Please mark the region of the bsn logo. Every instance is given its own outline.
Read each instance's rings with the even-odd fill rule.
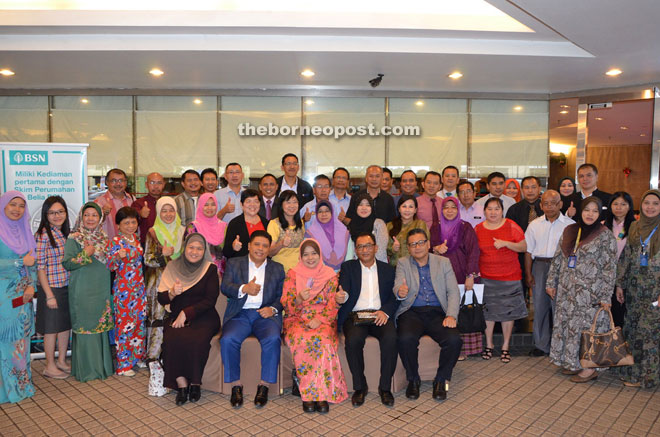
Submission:
[[[44,151],[10,151],[10,165],[48,165],[48,152]]]

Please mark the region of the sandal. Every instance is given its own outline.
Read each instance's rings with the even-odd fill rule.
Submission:
[[[481,356],[483,360],[489,360],[492,358],[493,354],[493,349],[491,348],[483,348],[485,349],[481,352]]]
[[[500,359],[502,363],[509,363],[511,360],[511,356],[509,352],[509,350],[502,350]]]

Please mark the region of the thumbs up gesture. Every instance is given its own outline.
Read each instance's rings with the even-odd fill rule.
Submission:
[[[343,207],[340,208],[340,213],[338,215],[338,220],[343,223],[344,219],[345,219],[346,215],[345,211]]]
[[[447,240],[444,240],[444,241],[441,245],[435,246],[433,250],[435,254],[441,255],[447,252],[448,248],[447,244]]]
[[[348,295],[343,289],[341,285],[339,285],[338,289],[335,296],[336,303],[341,305],[342,304],[347,300]]]
[[[570,205],[566,212],[566,215],[569,217],[574,217],[576,214],[576,209],[572,200],[570,204]]]
[[[176,296],[180,295],[183,291],[182,285],[180,280],[176,278],[173,289],[173,294]]]
[[[232,202],[231,199],[228,199],[228,201],[224,208],[228,213],[233,213],[235,210],[235,206]]]
[[[102,207],[102,211],[105,217],[106,216],[112,211],[112,205],[109,203],[105,203]]]
[[[23,263],[24,265],[29,267],[34,265],[35,264],[35,260],[34,256],[31,255],[31,251],[29,251],[23,258]]]
[[[401,286],[399,287],[398,292],[398,296],[403,299],[404,298],[406,297],[409,291],[405,278],[404,278]]]
[[[394,252],[398,252],[400,249],[400,243],[396,237],[393,237],[392,251]]]
[[[174,251],[174,247],[165,245],[162,248],[162,255],[165,256],[170,256],[172,255]]]
[[[259,292],[261,289],[261,285],[257,284],[256,281],[256,276],[254,276],[248,283],[243,286],[243,292],[251,296],[256,296]]]
[[[300,302],[301,304],[304,300],[305,301],[309,300],[310,296],[310,289],[308,288],[304,288],[306,289],[301,290],[298,295],[298,299]]]
[[[147,203],[145,202],[143,207],[141,208],[140,213],[140,217],[147,219],[150,213],[150,208],[149,208]]]
[[[240,240],[239,234],[238,236],[237,234],[236,237],[234,241],[232,242],[232,246],[233,250],[237,252],[241,250],[243,245]]]
[[[291,245],[291,239],[292,241],[291,233],[289,229],[288,228],[285,232],[285,234],[282,242],[284,247],[290,247]]]
[[[303,217],[303,219],[305,222],[309,222],[311,218],[312,214],[311,210],[309,209],[307,209]]]

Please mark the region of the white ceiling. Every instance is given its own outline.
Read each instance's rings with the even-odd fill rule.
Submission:
[[[430,93],[513,93],[546,94],[654,83],[660,82],[660,58],[657,54],[660,28],[655,22],[660,15],[660,3],[656,0],[635,0],[624,4],[619,0],[487,0],[494,6],[534,32],[454,31],[450,21],[433,29],[378,28],[372,24],[359,29],[328,19],[334,27],[321,27],[324,15],[300,22],[298,27],[277,27],[276,14],[260,14],[258,24],[273,23],[270,27],[246,25],[245,16],[219,11],[72,11],[68,10],[32,11],[0,10],[0,68],[11,68],[16,76],[0,77],[0,86],[7,93],[14,89],[79,89],[104,88],[173,90],[200,89],[210,90],[247,89],[291,90],[312,94],[329,90],[372,91],[367,81],[382,72],[385,76],[378,92],[405,91],[422,95]],[[625,72],[615,79],[603,74],[614,66]],[[160,67],[166,74],[157,79],[146,73],[153,67]],[[306,67],[317,72],[312,79],[304,79],[299,74]],[[447,78],[448,74],[458,69],[465,77],[457,81]],[[416,14],[412,11],[401,20],[411,24]]]

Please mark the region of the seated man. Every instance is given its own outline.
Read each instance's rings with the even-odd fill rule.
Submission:
[[[233,384],[230,402],[233,407],[240,407],[243,402],[242,386],[240,380],[241,343],[250,335],[254,335],[260,343],[262,351],[261,356],[261,379],[254,402],[257,407],[263,407],[268,401],[268,384],[277,383],[277,371],[280,360],[281,336],[282,321],[281,316],[282,306],[280,302],[284,279],[284,270],[281,264],[267,259],[272,239],[266,231],[258,230],[252,233],[248,247],[248,255],[228,259],[221,285],[221,292],[228,297],[228,303],[223,322],[222,335],[220,339],[221,353],[224,369],[224,382]]]
[[[433,384],[433,398],[437,400],[446,400],[447,383],[451,378],[452,372],[461,351],[462,341],[456,327],[459,308],[459,289],[450,260],[445,257],[429,253],[430,245],[424,230],[417,228],[411,230],[406,237],[410,256],[398,259],[394,291],[401,302],[394,318],[397,325],[398,349],[409,383],[405,394],[410,400],[419,398],[420,377],[418,370],[418,348],[420,336],[427,334],[441,346],[438,369]]]
[[[363,233],[356,237],[356,253],[359,260],[348,260],[341,265],[339,287],[336,297],[338,303],[343,304],[338,313],[338,329],[344,331],[346,356],[353,379],[353,387],[355,391],[352,397],[352,405],[357,406],[362,405],[368,391],[364,370],[365,366],[363,352],[366,336],[371,335],[378,339],[381,353],[381,373],[378,392],[384,405],[391,406],[395,403],[391,390],[391,384],[397,361],[396,332],[392,318],[398,304],[392,290],[394,284],[395,270],[388,264],[375,259],[377,248],[373,233]],[[372,323],[365,324],[355,323],[356,313],[374,309]]]

